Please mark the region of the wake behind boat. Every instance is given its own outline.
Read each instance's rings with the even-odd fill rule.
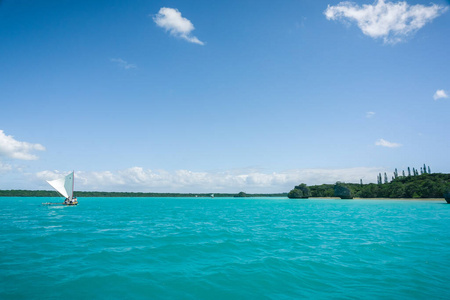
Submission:
[[[73,172],[62,178],[54,180],[48,181],[47,181],[62,197],[66,197],[63,203],[53,203],[51,202],[43,203],[43,205],[68,205],[72,206],[78,204],[77,198],[73,197],[74,185],[74,172]]]

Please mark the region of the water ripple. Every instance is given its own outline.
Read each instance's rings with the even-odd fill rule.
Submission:
[[[447,226],[450,215],[450,207],[435,202],[306,200],[295,201],[286,199],[200,199],[179,198],[173,199],[83,198],[78,207],[50,207],[40,206],[47,198],[1,198],[0,206],[0,299],[14,298],[119,299],[159,298],[186,299],[296,299],[300,298],[329,299],[375,299],[384,298],[397,299],[450,298],[450,294],[444,282],[450,271],[450,236]]]

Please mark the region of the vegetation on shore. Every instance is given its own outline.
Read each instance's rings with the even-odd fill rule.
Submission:
[[[295,187],[288,193],[258,194],[248,194],[244,192],[234,193],[214,193],[214,197],[282,197],[297,198],[320,197],[340,197],[344,199],[350,199],[354,197],[361,198],[443,198],[450,199],[450,174],[435,173],[431,173],[430,167],[424,164],[420,169],[420,176],[418,169],[408,167],[406,174],[404,170],[400,176],[396,168],[390,182],[386,173],[377,175],[377,183],[363,184],[361,179],[359,184],[338,182],[335,184],[327,184],[308,186],[303,183]],[[211,197],[211,193],[154,193],[132,192],[101,192],[75,191],[74,195],[77,197]],[[60,197],[58,193],[53,191],[11,190],[0,190],[0,197]]]
[[[416,172],[416,175],[406,176],[394,176],[391,182],[386,181],[383,184],[380,179],[377,184],[372,183],[368,184],[343,183],[339,182],[335,184],[326,184],[311,186],[308,187],[311,193],[311,197],[340,197],[377,198],[443,198],[445,193],[450,193],[450,174],[434,173],[433,174],[425,173],[418,175]],[[343,188],[348,188],[349,195],[346,191]],[[299,187],[297,186],[289,194]],[[379,178],[382,178],[380,173]]]
[[[99,192],[79,191],[75,191],[73,196],[80,197],[211,197],[211,193],[152,193],[130,192]],[[0,197],[62,197],[55,191],[27,190],[0,190]],[[238,193],[240,194],[228,193],[214,193],[214,197],[286,197],[288,193],[260,194],[247,194],[243,192]]]

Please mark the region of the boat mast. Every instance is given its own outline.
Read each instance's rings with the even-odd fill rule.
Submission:
[[[74,184],[74,172],[73,170],[72,177],[72,190],[71,201],[73,198]]]

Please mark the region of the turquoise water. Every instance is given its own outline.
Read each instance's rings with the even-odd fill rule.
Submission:
[[[427,299],[450,299],[448,283],[450,271],[450,206],[441,201],[337,200],[299,200],[256,198],[80,198],[78,207],[40,206],[41,202],[56,200],[49,198],[0,198],[0,299],[278,299],[312,298],[317,299]]]

